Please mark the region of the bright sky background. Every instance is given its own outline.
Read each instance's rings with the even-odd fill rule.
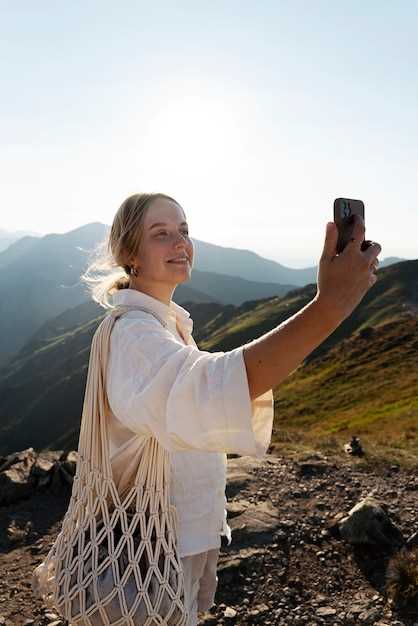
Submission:
[[[0,228],[33,230],[39,233],[66,232],[94,220],[110,224],[119,205],[127,196],[140,191],[160,191],[175,197],[186,211],[191,237],[221,245],[249,249],[293,268],[317,264],[322,249],[326,222],[332,219],[334,197],[361,198],[365,204],[366,237],[382,244],[381,260],[390,255],[418,259],[418,37],[418,2],[385,0],[305,0],[173,2],[84,1],[0,0],[0,67],[2,91],[0,102]]]

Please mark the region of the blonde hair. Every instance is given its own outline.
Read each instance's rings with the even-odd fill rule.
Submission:
[[[105,309],[113,308],[109,298],[115,291],[129,287],[129,259],[138,253],[142,241],[145,213],[153,201],[158,198],[165,198],[181,206],[174,198],[162,193],[139,193],[130,196],[124,200],[116,213],[109,234],[94,249],[89,257],[87,268],[80,277],[81,281],[86,284],[89,293],[92,299]]]

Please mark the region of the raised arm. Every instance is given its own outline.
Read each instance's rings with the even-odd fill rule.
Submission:
[[[319,345],[328,337],[353,310],[376,281],[377,277],[373,272],[378,262],[376,258],[382,247],[375,242],[365,251],[360,250],[365,231],[363,219],[359,218],[354,226],[354,238],[346,247],[340,255],[336,255],[336,246],[338,235],[337,228],[334,222],[327,232],[323,251],[318,268],[318,290],[315,298],[294,315],[267,333],[245,345],[243,352],[249,387],[250,399],[255,398],[266,391],[275,387],[284,379]]]

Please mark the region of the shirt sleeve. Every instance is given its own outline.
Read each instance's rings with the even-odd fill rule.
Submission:
[[[220,351],[212,352],[201,350],[195,345],[184,345],[166,328],[149,315],[149,318],[122,318],[116,321],[111,333],[109,358],[107,374],[107,393],[110,407],[116,418],[135,433],[142,435],[154,435],[168,451],[202,450],[264,457],[270,444],[273,424],[274,404],[272,389],[251,401],[242,346],[227,352]]]

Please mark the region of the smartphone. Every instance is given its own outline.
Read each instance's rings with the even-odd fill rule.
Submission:
[[[345,198],[338,198],[334,200],[334,222],[336,223],[338,230],[337,254],[341,253],[353,235],[354,223],[354,215],[356,214],[361,216],[365,223],[365,212],[364,203],[360,200]],[[364,239],[361,245],[361,249],[362,251],[368,248],[372,242]]]

